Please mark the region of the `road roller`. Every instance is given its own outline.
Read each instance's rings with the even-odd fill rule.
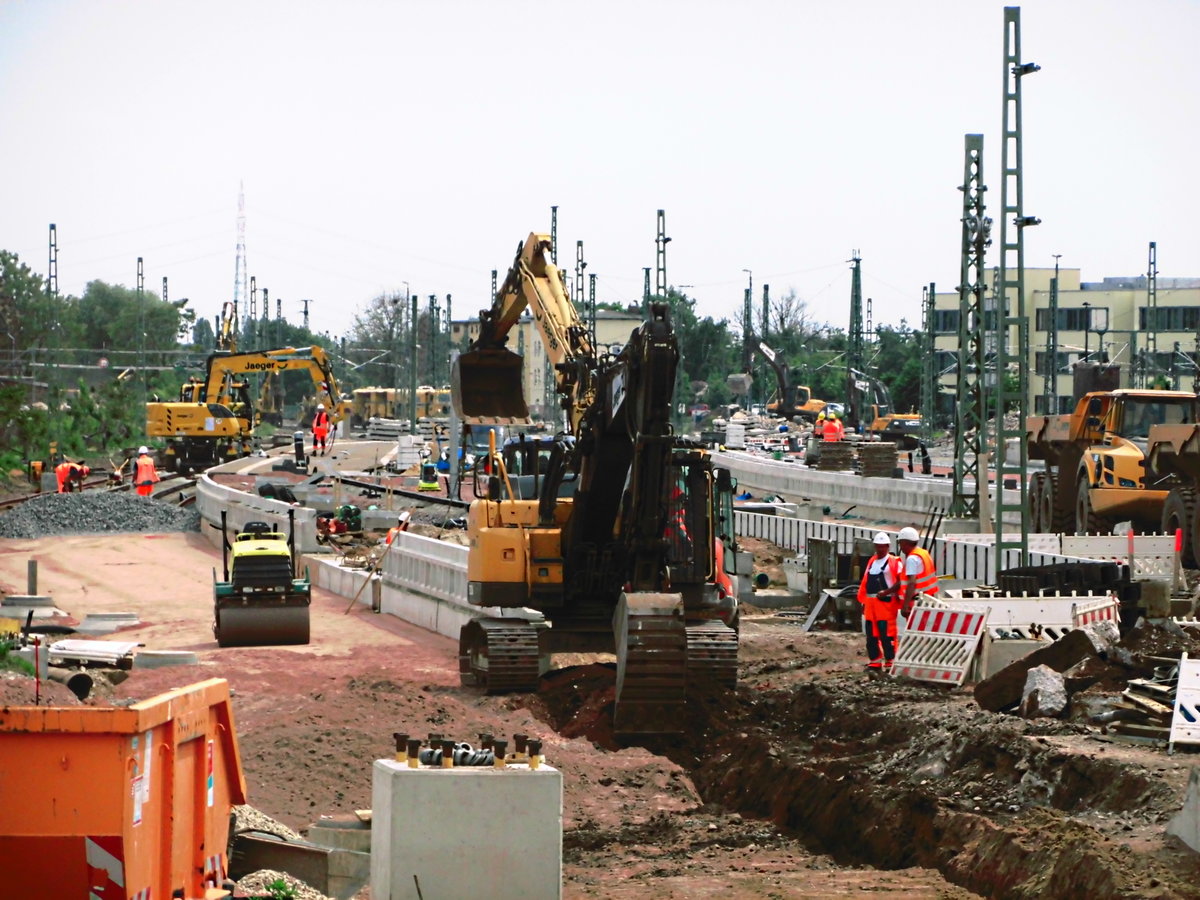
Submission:
[[[296,577],[296,558],[294,538],[294,514],[289,510],[289,531],[287,535],[277,532],[268,522],[250,521],[229,542],[226,515],[222,512],[223,580],[217,580],[214,569],[214,635],[220,647],[289,645],[310,643],[310,622],[311,582],[306,571],[302,577]]]

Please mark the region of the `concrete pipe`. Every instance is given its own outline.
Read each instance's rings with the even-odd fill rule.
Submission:
[[[60,667],[51,666],[47,669],[50,680],[66,685],[76,696],[80,700],[87,699],[93,687],[93,678],[85,672],[68,669]]]

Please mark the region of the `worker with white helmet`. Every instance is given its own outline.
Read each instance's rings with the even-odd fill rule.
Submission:
[[[937,578],[935,566],[930,553],[917,545],[919,541],[919,534],[915,527],[907,526],[898,533],[898,543],[904,562],[904,569],[902,599],[900,611],[906,617],[921,594],[934,596],[937,592]]]
[[[313,450],[313,455],[325,455],[326,447],[326,440],[329,430],[330,422],[324,403],[318,403],[311,429],[314,437]]]
[[[147,497],[151,495],[154,483],[160,481],[155,462],[147,446],[143,445],[138,448],[138,455],[133,468],[133,483],[138,494]]]
[[[882,531],[873,536],[874,554],[868,562],[856,597],[862,605],[868,662],[867,669],[890,671],[894,661],[896,642],[897,617],[900,605],[899,592],[903,582],[902,564],[900,558],[891,552],[891,537]]]

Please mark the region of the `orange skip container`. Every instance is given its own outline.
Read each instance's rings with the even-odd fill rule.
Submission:
[[[88,898],[92,900],[208,900],[228,895],[219,887],[225,879],[231,807],[246,800],[227,680],[209,679],[124,708],[20,706],[0,709],[0,897]]]

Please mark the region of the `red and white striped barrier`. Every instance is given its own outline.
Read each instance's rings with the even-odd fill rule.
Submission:
[[[1114,596],[1110,595],[1105,597],[1099,597],[1078,602],[1073,605],[1072,614],[1073,626],[1076,628],[1102,621],[1111,621],[1119,624],[1119,600]]]
[[[1200,659],[1189,659],[1186,653],[1182,653],[1180,662],[1175,702],[1168,745],[1168,750],[1172,752],[1175,743],[1200,744]]]
[[[940,604],[936,607],[916,606],[907,618],[906,628],[900,638],[891,674],[944,684],[962,685],[984,632],[989,612],[988,607],[972,606],[946,606]]]

